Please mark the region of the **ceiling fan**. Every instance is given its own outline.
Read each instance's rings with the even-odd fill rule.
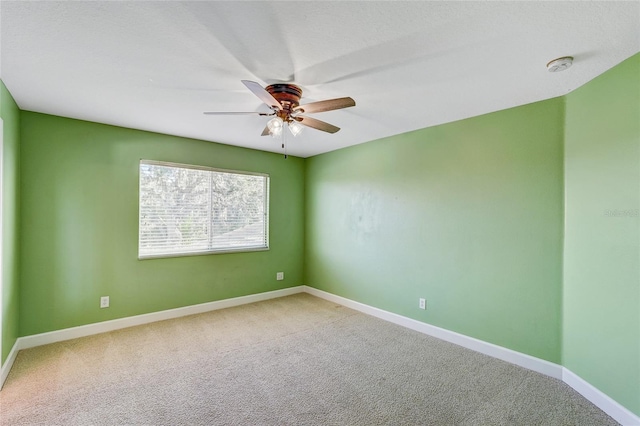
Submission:
[[[336,133],[340,128],[325,122],[300,114],[323,112],[355,106],[355,101],[349,97],[337,98],[300,105],[300,99],[302,95],[302,89],[294,84],[284,83],[271,84],[264,88],[258,83],[246,79],[241,82],[271,109],[271,113],[251,112],[203,112],[208,115],[233,115],[256,114],[262,116],[273,116],[263,131],[262,136],[271,135],[275,137],[281,134],[285,124],[294,136],[298,135],[303,129],[302,125],[330,133]]]

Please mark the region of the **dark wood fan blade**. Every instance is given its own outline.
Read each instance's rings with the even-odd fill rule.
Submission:
[[[265,126],[265,127],[261,135],[262,136],[266,136],[270,135],[270,131],[268,127],[269,126]]]
[[[208,112],[203,112],[203,114],[208,115],[267,115],[267,114],[256,112],[212,112],[206,111]]]
[[[266,104],[271,107],[282,110],[282,106],[268,91],[259,84],[255,82],[247,80],[241,80],[244,85]]]
[[[295,110],[304,113],[314,113],[327,111],[345,108],[352,107],[356,105],[355,101],[349,97],[342,97],[344,98],[339,98],[315,102],[314,102],[296,107]]]
[[[307,117],[302,117],[298,116],[300,117],[296,117],[296,121],[297,121],[306,126],[312,128],[330,133],[335,133],[340,130],[340,128],[330,124],[313,118]]]

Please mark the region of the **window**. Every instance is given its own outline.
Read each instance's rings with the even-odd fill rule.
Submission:
[[[139,233],[139,259],[235,251],[268,250],[268,217],[269,175],[263,174],[219,170],[205,167],[141,160],[140,166]]]

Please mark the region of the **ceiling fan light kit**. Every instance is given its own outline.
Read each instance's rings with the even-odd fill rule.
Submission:
[[[296,121],[291,121],[288,125],[289,130],[290,130],[294,137],[301,133],[303,129],[303,126]]]
[[[274,117],[267,123],[267,127],[269,131],[269,134],[274,137],[280,135],[282,131],[283,125],[283,120],[279,117]]]

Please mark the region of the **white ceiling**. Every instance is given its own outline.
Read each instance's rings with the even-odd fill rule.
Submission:
[[[260,136],[268,118],[257,116],[205,116],[202,111],[269,111],[240,81],[246,78],[264,85],[280,81],[293,82],[304,88],[302,103],[347,96],[354,98],[357,107],[312,115],[343,129],[334,135],[307,128],[298,138],[288,137],[287,149],[290,154],[305,157],[384,137],[563,95],[640,51],[640,2],[520,2],[321,2],[158,2],[124,1],[43,2],[1,1],[1,77],[21,109],[281,153],[279,140]],[[575,57],[574,66],[561,73],[547,73],[546,62],[567,54]]]

